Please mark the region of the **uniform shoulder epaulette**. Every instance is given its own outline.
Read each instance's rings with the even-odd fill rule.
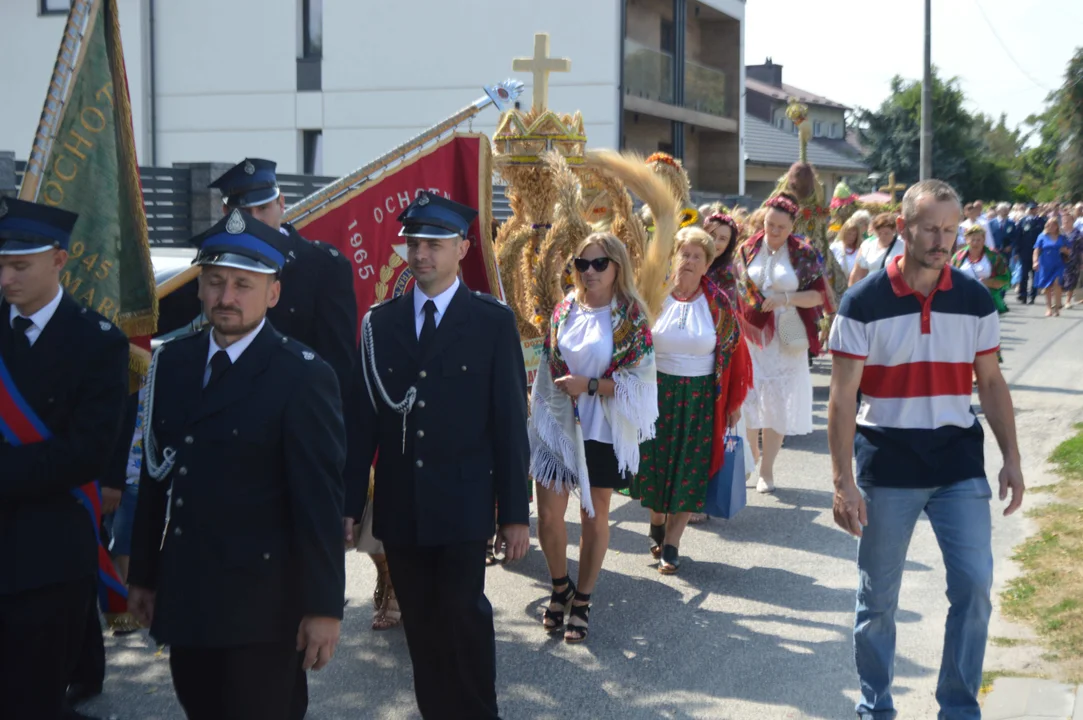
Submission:
[[[475,298],[493,306],[499,307],[510,312],[513,310],[502,300],[490,294],[477,291],[473,291],[473,295]]]
[[[286,335],[282,335],[279,344],[282,349],[297,357],[305,361],[313,361],[319,356],[306,345]]]
[[[310,240],[311,245],[324,253],[337,260],[341,259],[345,262],[345,258],[339,250],[331,244],[317,240]]]
[[[99,332],[125,337],[123,332],[113,323],[100,314],[86,307],[80,308],[79,316],[96,327]]]

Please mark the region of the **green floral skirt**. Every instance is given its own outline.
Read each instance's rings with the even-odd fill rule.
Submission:
[[[639,473],[632,482],[629,495],[640,500],[643,506],[659,513],[700,512],[704,505],[709,478],[712,443],[714,396],[714,376],[682,377],[658,373],[659,391],[659,414],[655,439],[641,443]]]

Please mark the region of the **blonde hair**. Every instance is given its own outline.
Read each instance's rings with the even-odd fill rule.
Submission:
[[[847,245],[846,240],[847,233],[852,230],[856,237],[855,246],[860,246],[864,239],[859,226],[861,224],[852,217],[844,223],[837,236],[838,239],[844,246]]]
[[[595,232],[585,238],[576,248],[575,257],[581,257],[583,252],[592,245],[598,245],[610,260],[617,266],[614,287],[615,296],[622,302],[637,306],[641,314],[650,323],[654,322],[647,305],[640,295],[637,289],[629,255],[622,241],[614,234],[607,232]],[[586,289],[580,273],[575,271],[573,278],[576,300],[585,304]]]
[[[741,225],[742,230],[740,239],[742,243],[746,241],[756,234],[764,230],[764,223],[768,209],[764,207],[760,207],[749,215],[746,222]]]
[[[675,258],[681,247],[685,245],[694,245],[702,248],[705,254],[707,265],[710,266],[717,254],[714,240],[709,233],[698,227],[691,226],[682,229],[675,235],[674,256]],[[734,241],[731,237],[731,243]]]

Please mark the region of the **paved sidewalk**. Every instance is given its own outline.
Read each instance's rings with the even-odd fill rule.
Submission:
[[[1075,687],[1048,680],[1005,677],[995,681],[993,689],[985,699],[983,713],[984,720],[1083,720],[1083,686]]]

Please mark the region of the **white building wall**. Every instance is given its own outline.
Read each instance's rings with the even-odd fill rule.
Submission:
[[[26,159],[30,152],[67,20],[65,15],[38,15],[38,2],[34,0],[0,0],[0,43],[5,61],[0,85],[0,150],[13,150],[18,159]],[[121,40],[124,50],[136,137],[137,153],[142,161],[145,141],[141,131],[145,109],[143,101],[144,95],[142,49],[143,0],[118,0],[121,28]]]
[[[621,0],[549,0],[543,13],[532,0],[398,0],[384,4],[369,0],[323,0],[322,92],[296,92],[296,61],[301,49],[301,0],[154,0],[157,158],[150,159],[150,107],[148,10],[151,0],[118,0],[140,162],[165,166],[180,162],[233,161],[249,155],[274,159],[283,173],[301,172],[301,131],[323,129],[323,174],[341,175],[380,155],[483,96],[482,86],[513,77],[527,83],[521,105],[530,106],[532,76],[511,71],[512,58],[531,56],[535,31],[551,33],[551,55],[572,59],[572,72],[550,75],[550,107],[560,112],[582,111],[591,148],[618,146]],[[0,119],[0,149],[12,149],[24,160],[30,148],[64,25],[64,16],[37,17],[35,0],[0,0],[0,44],[8,57],[19,58],[20,72],[5,72],[0,91],[5,99]],[[706,0],[709,4],[743,21],[745,4],[740,0]],[[498,117],[490,108],[474,121],[473,130],[492,134]]]

